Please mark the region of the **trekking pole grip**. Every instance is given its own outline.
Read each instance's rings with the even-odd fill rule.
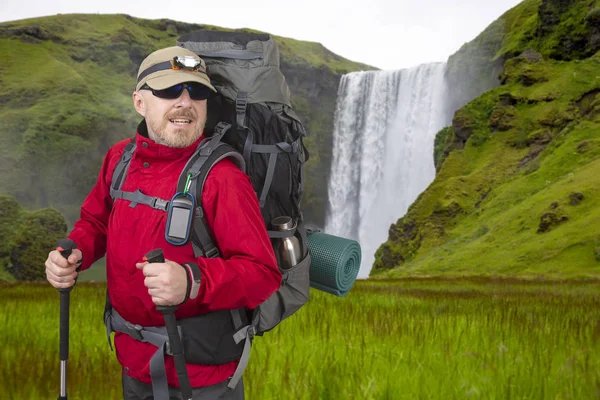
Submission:
[[[71,255],[73,249],[77,248],[75,242],[68,238],[64,238],[59,240],[56,244],[56,250],[58,250],[62,256],[66,259]],[[72,291],[73,286],[66,288],[61,288],[57,289],[62,293]],[[61,297],[62,299],[62,294]]]
[[[157,305],[157,310],[163,314],[167,331],[171,353],[173,357],[183,400],[192,400],[192,391],[187,372],[183,351],[183,347],[178,332],[176,319],[174,314],[178,307],[176,306],[163,306]],[[156,249],[146,254],[145,260],[151,263],[165,263],[164,255],[161,249]]]
[[[58,400],[67,400],[66,381],[66,362],[68,358],[69,348],[69,325],[70,303],[70,293],[73,287],[72,286],[68,288],[59,288],[60,296],[60,352],[61,370],[60,393]],[[73,249],[77,247],[75,243],[70,239],[66,238],[58,241],[55,248],[60,252],[62,256],[66,259],[71,255]]]
[[[73,287],[72,285],[71,287],[58,289],[60,293],[60,358],[63,362],[68,359],[69,341],[69,325],[70,303],[70,293]],[[75,243],[70,239],[66,238],[58,241],[55,248],[60,252],[62,256],[66,259],[71,255],[73,249],[77,247]]]

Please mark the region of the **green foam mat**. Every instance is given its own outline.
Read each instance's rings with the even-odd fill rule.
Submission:
[[[345,296],[353,286],[359,272],[361,260],[361,249],[359,243],[353,240],[348,239],[320,232],[315,232],[307,235],[308,245],[311,254],[310,277],[310,286],[316,289],[338,296]]]

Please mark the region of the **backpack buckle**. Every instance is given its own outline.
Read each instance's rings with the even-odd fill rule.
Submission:
[[[293,153],[297,153],[299,150],[300,144],[298,140],[297,140],[291,143],[291,152]]]
[[[133,324],[128,321],[125,321],[125,326],[128,332],[129,336],[130,336],[134,339],[140,341],[145,341],[143,336],[140,332],[144,329],[141,325],[137,324]]]
[[[216,246],[212,246],[212,248],[208,250],[206,250],[205,255],[208,258],[215,258],[219,256],[219,252]]]
[[[168,210],[169,205],[169,201],[158,198],[156,198],[154,203],[153,208],[165,211]]]
[[[242,130],[246,128],[245,122],[246,116],[246,110],[248,101],[248,94],[245,92],[238,92],[235,102],[236,108],[236,122],[238,129],[242,129]]]
[[[215,126],[214,130],[214,134],[216,134],[220,136],[223,136],[231,126],[232,125],[221,121]]]
[[[248,338],[252,341],[256,335],[257,334],[257,330],[255,325],[250,325],[247,330],[247,334]]]
[[[248,101],[248,96],[246,92],[239,92],[237,95],[235,103],[236,103],[236,113],[239,114],[245,114],[247,106]]]

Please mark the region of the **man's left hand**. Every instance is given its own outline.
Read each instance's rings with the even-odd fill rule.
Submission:
[[[148,289],[148,293],[152,298],[153,304],[164,306],[175,306],[180,304],[185,300],[187,289],[187,269],[174,261],[166,260],[165,263],[151,263],[145,262],[136,264],[136,267],[142,271],[145,277],[144,284]]]

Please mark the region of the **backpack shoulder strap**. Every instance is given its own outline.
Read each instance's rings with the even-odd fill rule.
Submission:
[[[219,251],[215,244],[204,217],[204,213],[202,203],[202,193],[205,182],[209,173],[216,163],[225,158],[230,158],[241,170],[245,172],[245,163],[242,155],[229,145],[221,141],[222,137],[232,125],[220,122],[215,128],[213,136],[202,141],[195,153],[190,159],[184,168],[179,179],[178,186],[178,191],[184,192],[186,190],[196,195],[196,208],[193,222],[191,238],[195,256],[197,257],[202,256],[210,258],[214,258],[220,256]],[[189,187],[185,188],[188,183]]]
[[[125,147],[122,155],[113,172],[112,181],[110,190],[110,194],[114,202],[115,198],[122,198],[123,193],[121,189],[126,177],[130,161],[136,148],[135,139],[132,139]]]

